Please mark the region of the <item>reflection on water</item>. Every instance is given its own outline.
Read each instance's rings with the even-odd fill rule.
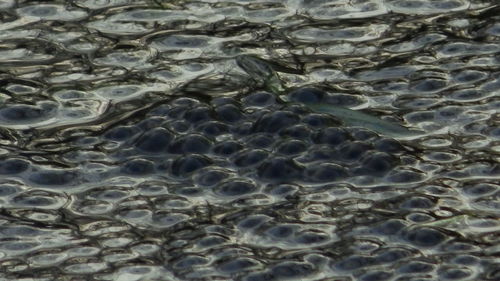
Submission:
[[[0,0],[0,280],[438,280],[498,280],[499,184],[499,43],[500,29],[498,4],[491,0],[423,0],[249,1],[243,0],[211,1],[79,0],[46,2]],[[279,98],[238,66],[235,59],[244,53],[267,59],[287,91]],[[411,138],[403,138],[369,130],[391,125],[420,132]],[[357,113],[372,123],[353,128],[345,115]],[[311,102],[321,103],[323,111],[304,105]]]

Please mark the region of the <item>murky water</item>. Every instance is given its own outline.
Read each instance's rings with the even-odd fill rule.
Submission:
[[[495,0],[396,0],[182,1],[84,0],[51,2],[2,0],[0,10],[0,280],[405,280],[499,280],[499,272],[500,116],[500,8]],[[235,57],[248,53],[269,61],[285,88],[282,98],[264,90],[266,86],[238,67]],[[408,136],[389,135],[377,129],[383,120],[419,133]],[[358,111],[364,122],[349,123]],[[321,108],[304,105],[310,101],[321,103]],[[343,109],[329,114],[330,107]]]

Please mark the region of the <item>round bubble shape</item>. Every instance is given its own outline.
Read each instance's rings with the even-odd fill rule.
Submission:
[[[332,160],[336,158],[336,154],[334,150],[333,151],[331,147],[324,145],[320,145],[322,146],[313,146],[308,150],[307,150],[305,155],[303,157],[296,159],[300,162],[304,163],[317,161]]]
[[[185,120],[192,124],[200,123],[201,122],[209,121],[213,119],[212,116],[214,115],[212,111],[213,110],[206,106],[200,106],[187,110],[185,113],[183,117]]]
[[[396,140],[388,138],[383,138],[376,140],[373,144],[374,148],[379,151],[389,153],[396,153],[394,154],[400,153],[405,151],[405,149],[401,143]]]
[[[113,99],[111,100],[119,101],[126,100],[143,93],[145,89],[141,86],[137,85],[115,85],[111,86],[108,86],[100,88],[95,91],[96,94],[104,98]]]
[[[20,189],[18,186],[6,184],[1,184],[0,187],[0,197],[12,195],[13,194],[21,191],[21,187]]]
[[[256,148],[266,148],[270,146],[274,143],[274,138],[272,134],[266,133],[256,133],[258,134],[254,134],[247,138],[243,141],[246,145],[247,147],[250,146]]]
[[[211,164],[212,162],[210,159],[204,156],[195,154],[190,154],[192,155],[187,155],[179,157],[172,163],[171,170],[173,175],[183,177],[188,175],[195,171],[207,166]]]
[[[392,263],[402,259],[404,259],[410,256],[412,256],[412,254],[409,250],[400,248],[391,248],[387,249],[384,249],[377,253],[377,255],[375,259],[377,263]]]
[[[345,271],[352,271],[357,269],[374,265],[376,262],[374,258],[373,257],[358,255],[352,255],[334,264],[333,266],[337,269]]]
[[[303,278],[314,273],[315,269],[311,264],[303,262],[290,262],[286,261],[288,262],[283,262],[276,265],[271,269],[271,273],[275,276],[279,278],[295,279],[296,278]]]
[[[265,189],[265,193],[275,196],[284,196],[291,195],[299,190],[299,187],[289,184],[281,184],[279,185],[272,185],[268,187]]]
[[[347,170],[339,165],[330,163],[320,163],[318,164],[311,164],[307,166],[305,171],[306,179],[313,182],[324,182],[335,181],[343,179],[348,176]]]
[[[25,171],[29,168],[30,164],[30,162],[26,161],[26,160],[14,158],[9,158],[11,159],[0,160],[0,175],[6,175],[17,174]]]
[[[351,142],[347,142],[339,146],[337,150],[337,154],[340,158],[341,159],[347,161],[357,161],[366,153],[371,149],[372,149],[371,145],[368,144],[363,142],[358,141],[355,141]]]
[[[457,74],[454,78],[457,82],[464,83],[471,83],[479,81],[484,79],[487,77],[487,73],[485,72],[473,70],[464,70]]]
[[[472,196],[484,196],[492,193],[499,189],[500,186],[495,184],[487,183],[476,183],[478,184],[469,185],[464,187],[464,191],[467,195]]]
[[[285,155],[296,155],[301,153],[307,150],[308,146],[306,145],[308,144],[303,141],[294,139],[287,139],[279,144],[277,148],[277,152],[278,152]]]
[[[199,240],[198,239],[197,245],[201,247],[206,248],[222,245],[222,244],[227,243],[228,239],[220,236],[216,236],[215,235],[211,236],[205,237]]]
[[[414,90],[420,92],[434,92],[439,91],[445,88],[448,84],[447,80],[443,80],[430,78],[429,79],[425,79],[418,82],[411,88]]]
[[[155,128],[159,127],[166,122],[166,121],[165,117],[155,116],[151,117],[150,117],[136,124],[137,127],[145,131],[148,131]]]
[[[168,149],[170,153],[178,154],[201,153],[205,153],[209,151],[213,143],[206,137],[200,134],[187,134],[189,135],[182,136],[175,139],[170,145]]]
[[[220,169],[213,169],[207,168],[209,169],[204,169],[199,171],[195,177],[194,179],[196,183],[202,186],[212,186],[217,184],[231,175],[229,171],[224,170]]]
[[[254,192],[257,190],[257,186],[253,183],[247,180],[241,179],[233,179],[235,180],[226,181],[214,188],[214,192],[219,195],[224,196],[231,196],[229,197],[245,195]]]
[[[302,124],[297,124],[299,125],[293,125],[281,131],[280,130],[280,135],[284,137],[289,137],[303,140],[308,141],[312,133],[311,129],[307,126]]]
[[[417,227],[405,230],[402,234],[403,238],[414,245],[420,247],[432,247],[437,245],[441,243],[446,240],[446,236],[441,232],[435,229],[427,227]]]
[[[126,162],[121,169],[122,172],[129,175],[133,175],[137,176],[149,174],[153,172],[154,170],[154,165],[151,161],[143,159],[134,159]]]
[[[468,280],[473,273],[470,269],[466,268],[446,268],[438,270],[438,275],[440,278],[440,280],[461,280],[466,279]]]
[[[177,262],[173,263],[174,268],[183,269],[192,268],[196,266],[207,264],[209,261],[207,258],[199,256],[191,255],[182,258]]]
[[[408,263],[404,264],[400,267],[399,266],[398,272],[403,273],[426,273],[434,270],[435,266],[432,264],[420,261],[413,261]]]
[[[24,193],[17,195],[11,199],[11,203],[16,206],[28,207],[33,208],[46,208],[48,209],[53,208],[57,208],[63,205],[66,201],[66,199],[57,194],[44,192],[32,192],[30,193]]]
[[[319,128],[326,127],[339,124],[339,122],[331,116],[330,115],[314,113],[309,113],[311,114],[306,114],[303,118],[302,116],[301,122],[311,127],[315,128]]]
[[[203,123],[196,127],[196,131],[203,133],[204,135],[213,136],[217,136],[229,132],[229,126],[219,121],[209,121],[204,123]]]
[[[243,149],[244,146],[240,143],[236,141],[230,140],[216,144],[213,148],[213,152],[218,155],[228,156],[233,154]]]
[[[327,234],[318,232],[308,231],[304,231],[304,232],[297,234],[294,240],[296,242],[302,244],[306,244],[306,245],[322,243],[327,242],[330,238]]]
[[[400,207],[404,209],[430,209],[434,207],[435,205],[436,204],[429,199],[425,197],[418,196],[414,196],[414,197],[409,198],[402,203],[401,203]]]
[[[315,133],[312,137],[312,138],[315,143],[324,144],[328,144],[336,146],[337,145],[341,144],[351,138],[350,137],[350,136],[344,129],[340,128],[333,127],[329,127],[329,128],[322,129],[316,132]]]
[[[43,185],[68,185],[73,183],[77,178],[77,172],[69,170],[46,170],[44,171],[34,172],[27,177],[32,182],[36,184]]]
[[[265,114],[254,124],[253,131],[257,132],[261,132],[276,133],[283,129],[287,128],[298,123],[300,120],[299,116],[289,111],[275,111],[270,113]]]
[[[297,226],[296,225],[282,224],[283,225],[279,225],[269,228],[265,233],[265,234],[278,239],[282,239],[290,237],[294,234],[297,228]]]
[[[145,152],[151,153],[155,153],[166,152],[167,148],[174,136],[174,134],[168,130],[164,128],[154,128],[141,136],[137,141],[135,145],[139,149]]]
[[[243,114],[240,109],[236,106],[232,104],[225,104],[215,108],[215,110],[220,121],[231,123],[237,122],[241,120],[243,118]]]
[[[389,272],[385,271],[376,271],[372,272],[369,272],[362,275],[359,280],[362,281],[381,281],[390,280],[393,274]]]
[[[242,103],[244,106],[251,107],[251,106],[258,107],[265,107],[270,105],[275,104],[276,100],[275,96],[273,94],[266,92],[255,92],[257,93],[252,93],[248,95],[242,99]]]
[[[244,219],[239,223],[238,222],[238,227],[244,229],[248,230],[249,229],[254,229],[268,221],[272,220],[272,218],[268,216],[264,215],[252,215]]]
[[[41,120],[48,119],[52,117],[56,114],[57,105],[50,103],[42,103],[38,106],[24,105],[11,105],[7,107],[0,109],[0,118],[8,122],[15,123],[19,123],[32,122],[36,120]]]
[[[263,162],[258,168],[258,176],[263,179],[275,182],[282,182],[293,181],[297,179],[301,178],[304,168],[291,159],[283,157],[276,157]]]
[[[288,95],[288,99],[293,102],[308,103],[315,103],[322,102],[325,98],[327,94],[325,92],[315,88],[304,87],[306,88],[301,88],[291,91]]]
[[[114,141],[124,141],[131,138],[140,132],[140,129],[134,126],[120,126],[112,128],[110,130],[106,131],[103,135],[104,138]]]
[[[235,273],[244,271],[256,266],[260,264],[256,261],[252,259],[248,258],[236,258],[236,259],[228,261],[218,266],[218,268],[221,272],[230,273]]]
[[[264,160],[270,155],[267,151],[260,149],[249,149],[247,150],[241,151],[241,152],[234,156],[234,157],[233,161],[236,166],[241,167],[246,167],[250,166],[255,165]]]
[[[73,9],[74,10],[67,10],[64,6],[60,5],[46,4],[37,4],[35,5],[27,6],[17,9],[18,14],[23,17],[28,17],[37,18],[45,20],[52,20],[71,21],[80,20],[86,17],[88,15],[85,11]]]
[[[372,228],[372,232],[377,234],[386,235],[394,235],[396,234],[405,228],[407,224],[405,221],[397,219],[390,219]]]
[[[397,161],[395,157],[389,154],[382,152],[375,152],[368,155],[363,159],[360,167],[355,173],[359,175],[363,175],[382,176],[384,175],[392,169],[393,169]]]
[[[422,181],[425,177],[425,175],[421,172],[414,171],[410,170],[400,170],[389,174],[389,177],[387,178],[390,182],[397,183],[406,183],[417,182]]]

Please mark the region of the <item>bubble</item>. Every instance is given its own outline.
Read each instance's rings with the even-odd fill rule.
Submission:
[[[375,259],[372,257],[365,256],[359,255],[355,255],[348,257],[334,264],[334,267],[340,270],[349,271],[355,270],[361,268],[370,266],[375,264]]]
[[[412,261],[399,267],[398,272],[403,273],[426,273],[434,270],[435,266],[431,264],[425,262],[417,261]]]
[[[217,144],[213,147],[213,151],[214,153],[219,155],[228,156],[233,154],[243,149],[243,145],[236,141],[229,140],[229,141],[222,142]]]
[[[395,153],[400,153],[405,151],[405,149],[401,144],[401,143],[396,140],[392,139],[385,138],[381,138],[381,139],[376,140],[373,145],[376,150],[383,152],[397,154]]]
[[[77,177],[77,173],[73,171],[59,170],[45,170],[47,171],[34,172],[28,176],[29,180],[36,184],[43,185],[68,185],[74,182]]]
[[[127,161],[121,169],[122,172],[130,175],[134,175],[136,176],[149,174],[153,172],[154,170],[154,166],[153,162],[143,159],[132,159],[134,160]]]
[[[371,272],[364,274],[360,277],[360,281],[381,281],[388,280],[392,277],[392,273],[384,271],[373,271],[375,272]]]
[[[35,122],[33,121],[48,119],[54,116],[56,112],[56,105],[50,103],[46,103],[39,106],[23,105],[11,105],[7,107],[0,109],[0,118],[8,122],[15,123],[20,124],[18,123]]]
[[[190,123],[194,124],[211,120],[213,114],[210,108],[205,106],[200,106],[202,107],[196,107],[185,112],[183,118]]]
[[[45,20],[50,20],[73,21],[80,20],[86,17],[87,13],[81,10],[76,9],[68,10],[61,5],[41,4],[36,4],[38,5],[27,6],[17,9],[17,12],[20,16],[37,18]]]
[[[0,187],[0,197],[8,196],[21,191],[22,190],[18,187],[13,185],[4,184],[1,184]]]
[[[299,262],[283,262],[270,269],[273,275],[279,278],[303,278],[313,273],[314,272],[314,268],[311,264],[307,263]]]
[[[307,179],[313,182],[325,182],[336,181],[344,178],[348,175],[346,170],[342,167],[336,164],[326,163],[322,163],[318,164],[313,164],[306,166],[305,174]]]
[[[393,249],[383,249],[381,252],[377,253],[376,260],[377,263],[393,263],[399,260],[407,258],[407,257],[411,256],[411,252],[405,249],[391,248]]]
[[[215,109],[218,119],[229,123],[234,123],[240,121],[243,117],[243,115],[239,108],[232,104],[227,104],[219,106]]]
[[[434,92],[439,91],[443,89],[447,86],[448,82],[444,80],[432,79],[423,79],[425,80],[416,83],[412,88],[414,90],[421,92]]]
[[[229,132],[229,126],[221,122],[217,121],[209,121],[202,124],[197,127],[196,128],[197,131],[209,136],[217,136]]]
[[[277,148],[277,152],[278,152],[285,155],[296,155],[306,151],[307,147],[306,143],[300,140],[290,139],[289,139],[280,143]]]
[[[247,194],[252,193],[257,190],[257,188],[253,183],[246,180],[240,179],[233,179],[235,180],[228,181],[221,184],[217,186],[214,190],[215,193],[219,195],[226,196],[239,196]]]
[[[435,206],[434,202],[425,197],[415,196],[406,200],[402,203],[401,203],[400,207],[404,209],[430,209],[434,207]]]
[[[334,118],[333,119],[330,115],[313,113],[311,114],[307,114],[306,116],[302,117],[302,122],[311,127],[315,128],[328,127],[326,126],[338,125],[338,121],[337,123]]]
[[[311,231],[306,231],[296,235],[295,242],[308,245],[313,244],[323,243],[329,240],[330,237],[324,233],[320,233]]]
[[[199,153],[205,153],[209,151],[212,145],[211,141],[203,135],[197,134],[189,134],[184,136],[179,137],[171,143],[168,149],[170,153],[180,154]]]
[[[241,167],[246,167],[255,165],[264,160],[268,157],[269,153],[267,151],[260,149],[248,149],[250,150],[245,150],[237,154],[234,158],[233,162],[234,162],[236,166]]]
[[[231,260],[224,263],[218,266],[218,269],[223,272],[230,273],[236,273],[244,271],[256,266],[260,263],[252,259],[248,258],[236,258],[238,259]]]
[[[190,268],[201,265],[207,264],[210,261],[204,257],[191,255],[189,255],[184,257],[177,262],[173,265],[175,268],[182,269]]]
[[[256,92],[258,93],[253,93],[243,98],[242,101],[243,104],[248,107],[250,106],[261,107],[265,107],[275,103],[275,97],[273,94],[266,92]]]
[[[374,227],[372,230],[374,233],[384,235],[392,235],[396,234],[404,228],[406,227],[406,223],[402,220],[394,219],[390,219]]]
[[[409,170],[400,170],[392,173],[391,173],[387,179],[391,182],[396,183],[406,183],[417,182],[422,181],[425,177],[425,176],[422,172],[418,172]]]
[[[30,164],[31,163],[27,161],[22,159],[11,158],[4,160],[0,160],[0,175],[8,175],[21,173],[25,171],[29,168]]]
[[[264,114],[255,124],[253,129],[255,132],[259,132],[276,133],[290,126],[297,124],[301,120],[298,116],[289,111],[275,111],[270,113]]]
[[[249,146],[256,148],[266,148],[270,146],[274,143],[274,140],[273,135],[266,133],[256,133],[258,134],[253,134],[249,137],[244,140],[244,141],[248,147]]]
[[[312,133],[311,129],[307,126],[300,124],[296,125],[294,125],[284,129],[280,131],[280,135],[284,137],[287,137],[299,139],[307,141]]]
[[[104,138],[115,141],[124,141],[131,138],[139,133],[140,131],[141,130],[134,126],[119,126],[111,129],[105,132],[103,135]]]
[[[423,247],[432,247],[437,245],[443,242],[447,238],[444,234],[437,230],[432,228],[424,227],[417,227],[404,231],[403,236],[405,239],[416,246]]]
[[[281,239],[291,237],[294,233],[297,227],[298,226],[292,225],[278,225],[273,227],[272,227],[266,231],[266,234],[274,238]]]
[[[201,239],[197,242],[197,245],[204,248],[208,248],[218,246],[223,244],[227,242],[227,239],[223,238],[224,237],[217,236],[213,235],[215,236],[211,236],[205,237]]]
[[[196,183],[202,186],[212,186],[217,184],[231,175],[228,171],[220,169],[203,169],[205,170],[200,170],[194,178]]]
[[[288,98],[290,101],[304,103],[318,103],[323,101],[327,95],[326,93],[318,89],[314,88],[309,88],[305,87],[307,88],[301,88],[293,91],[289,93]]]
[[[371,149],[371,145],[361,142],[357,141],[353,141],[353,142],[344,143],[344,144],[338,147],[338,149],[337,153],[340,158],[341,159],[347,161],[356,161],[360,159],[365,153]]]
[[[336,146],[342,143],[350,138],[349,134],[343,129],[339,128],[326,128],[320,130],[313,135],[312,138],[315,143],[324,144],[328,144]]]
[[[173,133],[168,130],[164,128],[154,128],[141,136],[136,143],[136,147],[141,150],[145,152],[152,153],[158,153],[166,151],[167,148],[170,142],[174,137]]]
[[[470,270],[466,268],[447,268],[438,271],[438,275],[439,275],[441,280],[460,280],[465,279],[471,276],[472,274],[471,270]]]
[[[244,219],[239,223],[238,222],[238,227],[246,230],[254,228],[256,228],[266,222],[271,220],[272,218],[268,216],[264,215],[252,215]]]
[[[204,156],[195,154],[190,155],[182,156],[176,159],[172,164],[171,170],[173,175],[178,176],[184,177],[193,172],[207,166],[211,164],[211,160]]]
[[[283,182],[292,181],[300,178],[304,169],[294,161],[290,159],[282,157],[277,157],[263,162],[258,168],[258,176],[263,179],[272,181]]]

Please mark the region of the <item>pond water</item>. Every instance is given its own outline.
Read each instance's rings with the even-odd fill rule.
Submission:
[[[363,280],[499,280],[500,180],[500,7],[496,0],[226,0],[171,1],[117,0],[31,1],[0,0],[0,280]],[[284,92],[272,93],[264,81],[240,68],[235,58],[248,54],[266,61],[276,74]],[[385,134],[386,128],[415,132],[410,135]],[[313,100],[318,106],[305,105]]]

